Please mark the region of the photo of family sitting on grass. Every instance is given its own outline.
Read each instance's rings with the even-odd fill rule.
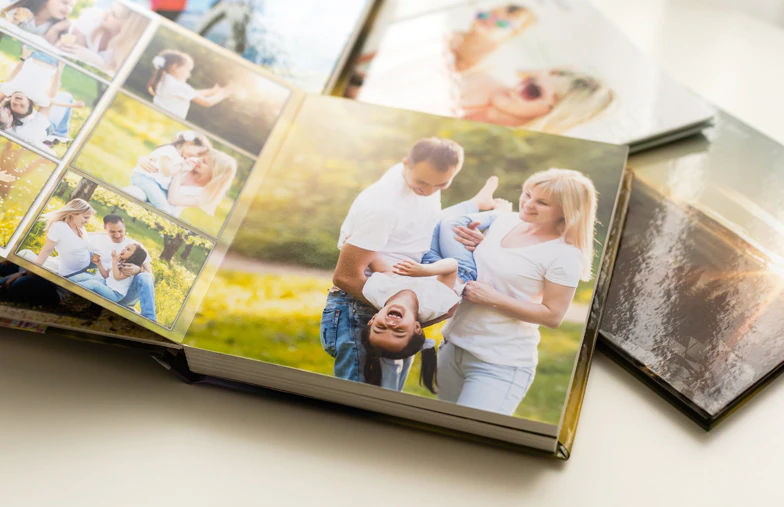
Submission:
[[[33,48],[10,36],[0,34],[0,129],[4,134],[22,141],[45,153],[58,158],[62,157],[72,141],[93,111],[96,104],[106,89],[106,85],[58,60],[50,54]]]
[[[0,138],[0,247],[5,248],[31,208],[39,193],[56,169],[55,163],[7,139]]]
[[[69,59],[81,67],[105,78],[111,79],[125,61],[149,25],[149,18],[116,1],[110,0],[19,0],[14,2],[3,1],[3,6],[0,12],[0,24],[6,30],[18,33],[27,40],[45,49],[49,53]]]
[[[149,101],[175,119],[184,120],[213,135],[221,138],[254,156],[258,155],[290,95],[290,90],[285,86],[257,73],[246,65],[206,47],[203,42],[177,33],[167,28],[160,28],[126,81],[125,88],[140,98]]]
[[[601,252],[621,179],[626,151],[621,147],[373,107],[350,102],[309,97],[249,211],[185,341],[187,345],[239,355],[489,411],[557,424],[566,398],[575,358],[584,335]],[[229,302],[241,299],[248,302],[239,309]],[[220,314],[220,326],[209,322]],[[320,118],[331,118],[328,129]]]
[[[56,273],[71,282],[166,328],[172,327],[213,245],[202,237],[171,223],[91,180],[69,171],[15,254]],[[34,291],[18,299],[43,297]]]
[[[240,193],[254,164],[253,160],[234,149],[184,125],[138,101],[120,93],[102,118],[74,162],[74,166],[119,189],[128,195],[213,236],[218,236]]]

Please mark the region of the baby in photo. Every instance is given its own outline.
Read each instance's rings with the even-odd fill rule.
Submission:
[[[211,88],[197,90],[187,83],[194,68],[194,61],[191,56],[178,50],[167,49],[160,52],[153,60],[154,72],[147,85],[147,90],[153,97],[153,103],[180,119],[185,119],[190,108],[191,102],[204,107],[212,107],[229,97],[231,93],[230,87],[222,87],[217,84]]]

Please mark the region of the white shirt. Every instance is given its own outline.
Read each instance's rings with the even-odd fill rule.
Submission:
[[[173,176],[168,176],[162,173],[160,160],[163,156],[170,160],[172,165],[177,165],[183,163],[185,159],[181,155],[174,145],[170,144],[156,147],[149,155],[158,168],[158,173],[149,173],[137,165],[131,173],[140,173],[152,178],[161,186],[161,188],[168,191]]]
[[[110,272],[112,271],[112,259],[111,254],[114,249],[119,254],[128,244],[135,243],[139,243],[126,236],[121,242],[117,243],[113,242],[110,236],[104,232],[89,233],[89,241],[94,252],[100,255],[102,266]],[[152,262],[149,253],[144,262],[145,264]]]
[[[582,257],[579,249],[567,243],[561,238],[524,247],[510,248],[501,248],[501,240],[521,222],[517,213],[506,213],[499,216],[491,226],[485,238],[475,250],[474,255],[477,265],[478,281],[488,283],[501,293],[521,301],[541,304],[545,279],[560,285],[576,288],[582,273]],[[470,352],[481,360],[489,363],[520,367],[535,367],[538,361],[537,347],[540,338],[538,325],[518,320],[490,307],[463,300],[441,333],[453,344]]]
[[[183,196],[200,197],[203,195],[204,187],[191,185],[182,185],[179,187],[179,191]],[[185,208],[184,206],[178,206],[170,205],[170,209],[169,212],[173,217],[177,218]]]
[[[403,175],[404,168],[402,163],[392,167],[378,180],[360,193],[354,201],[341,227],[338,245],[339,250],[346,243],[363,249],[377,252],[392,265],[401,260],[411,260],[421,263],[422,256],[429,250],[433,232],[438,221],[441,207],[439,190],[428,197],[416,195],[406,184]],[[365,273],[370,276],[369,268]]]
[[[36,105],[43,107],[49,106],[51,101],[49,93],[53,78],[56,72],[57,68],[52,65],[30,57],[23,62],[20,70],[14,78],[5,82],[0,86],[0,90],[8,97],[15,92],[21,92]]]
[[[46,116],[34,110],[33,113],[27,117],[20,120],[22,124],[13,127],[8,130],[9,133],[30,144],[38,147],[42,146],[48,134],[48,129],[52,124]]]
[[[81,238],[71,229],[69,225],[62,221],[58,221],[51,224],[46,237],[55,243],[55,250],[58,254],[59,264],[59,269],[58,274],[65,277],[88,267],[90,263],[90,243],[87,237]]]
[[[433,277],[410,277],[393,274],[373,273],[363,287],[363,294],[373,306],[379,309],[385,306],[387,301],[395,295],[404,290],[410,290],[414,292],[418,300],[418,319],[420,323],[428,322],[444,315],[456,304],[460,301],[459,296],[451,289]]]
[[[188,113],[191,101],[197,96],[198,92],[186,82],[180,81],[176,79],[165,71],[157,87],[153,102],[157,106],[184,120]]]

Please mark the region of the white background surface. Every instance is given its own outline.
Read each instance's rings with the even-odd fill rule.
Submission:
[[[572,458],[567,462],[537,458],[451,439],[280,399],[183,384],[144,355],[130,351],[0,329],[0,506],[167,506],[280,505],[398,506],[521,505],[541,506],[784,505],[781,457],[784,453],[784,380],[775,382],[708,435],[601,354],[596,354]],[[784,9],[781,2],[759,0],[741,3],[728,0],[598,0],[595,4],[641,48],[676,78],[719,106],[784,143],[784,62]]]

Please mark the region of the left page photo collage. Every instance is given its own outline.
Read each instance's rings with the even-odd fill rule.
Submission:
[[[45,310],[68,319],[92,320],[85,312],[108,317],[102,307],[128,320],[116,334],[149,335],[140,326],[179,343],[272,159],[305,95],[234,54],[128,2],[96,0],[20,0],[0,7],[0,255],[7,260],[0,267],[0,318],[24,319],[25,313]]]

